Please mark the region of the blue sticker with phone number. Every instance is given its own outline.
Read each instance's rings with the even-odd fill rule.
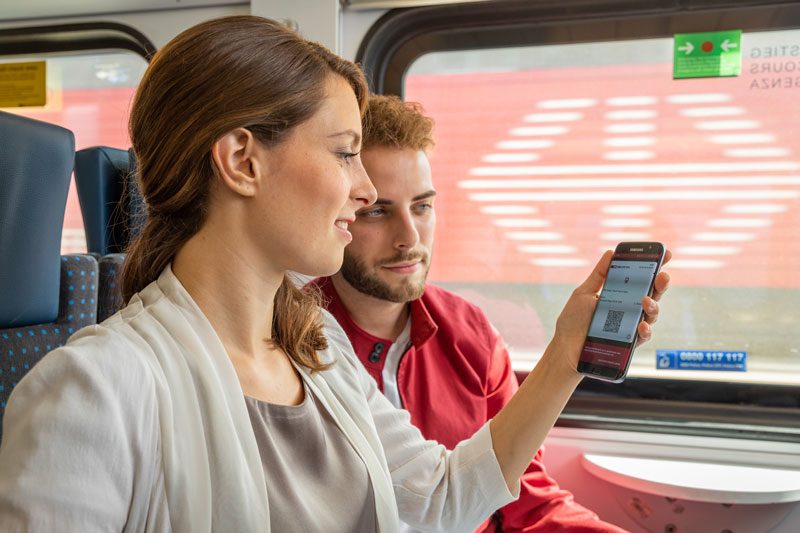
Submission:
[[[746,371],[747,352],[741,351],[714,351],[692,350],[656,350],[656,369],[696,370],[731,371]]]

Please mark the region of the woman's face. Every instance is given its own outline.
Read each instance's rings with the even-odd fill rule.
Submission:
[[[339,75],[330,75],[326,82],[326,97],[317,112],[307,121],[295,127],[281,144],[266,151],[266,185],[256,202],[259,227],[255,228],[264,238],[261,243],[269,261],[280,270],[292,270],[311,276],[331,275],[341,267],[344,247],[353,239],[347,227],[355,218],[355,211],[374,202],[377,196],[358,155],[361,145],[361,119],[357,101],[351,86]]]

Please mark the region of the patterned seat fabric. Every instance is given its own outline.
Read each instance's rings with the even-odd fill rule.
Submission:
[[[124,258],[124,254],[110,254],[101,258],[99,262],[99,270],[100,282],[99,289],[97,319],[98,323],[103,321],[121,308],[123,303],[118,280],[119,273],[121,269]]]
[[[97,307],[98,289],[98,263],[93,256],[75,254],[61,257],[59,310],[56,322],[0,330],[0,417],[4,414],[8,398],[13,388],[30,368],[50,351],[63,345],[71,335],[83,327],[96,323],[95,311]]]

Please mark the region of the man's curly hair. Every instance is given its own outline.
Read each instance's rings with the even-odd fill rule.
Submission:
[[[370,94],[363,120],[363,148],[380,147],[407,148],[426,151],[433,147],[434,143],[432,138],[433,120],[424,115],[424,110],[421,104],[414,102],[405,102],[396,96],[392,95],[378,95]]]

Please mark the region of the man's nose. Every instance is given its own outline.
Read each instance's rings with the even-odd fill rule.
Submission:
[[[419,242],[419,234],[415,222],[411,216],[408,213],[407,215],[399,218],[395,236],[395,247],[399,249],[413,249]]]

